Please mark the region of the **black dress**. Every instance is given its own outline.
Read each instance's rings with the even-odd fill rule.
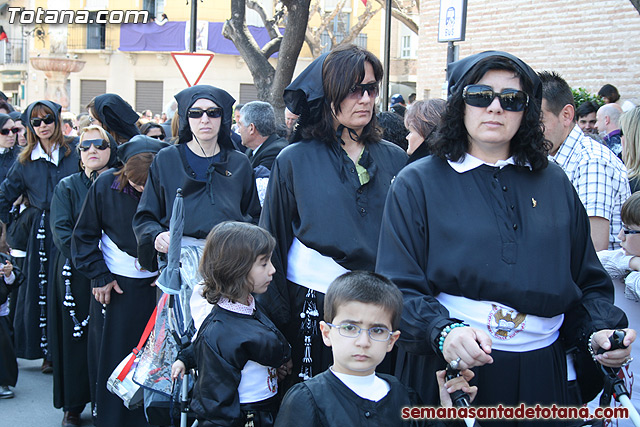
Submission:
[[[73,229],[92,181],[84,172],[79,172],[65,178],[56,186],[51,204],[50,222],[53,240],[58,250],[53,261],[53,273],[51,285],[55,287],[49,306],[50,331],[54,381],[54,407],[80,413],[85,404],[91,401],[89,374],[87,355],[87,329],[89,318],[89,305],[92,298],[90,280],[74,268],[71,262],[71,240]],[[73,300],[65,300],[65,296],[71,296]],[[74,303],[73,308],[64,304]]]
[[[543,170],[532,172],[529,168],[509,165],[501,169],[485,165],[459,174],[443,159],[428,157],[408,165],[398,176],[389,192],[381,231],[376,271],[389,277],[403,292],[405,301],[399,345],[403,352],[399,354],[396,375],[419,392],[426,405],[437,404],[437,390],[426,380],[445,365],[437,349],[437,337],[444,326],[463,319],[454,319],[435,297],[442,293],[465,297],[471,300],[497,302],[513,308],[519,313],[547,318],[564,314],[559,341],[534,351],[513,352],[492,350],[495,363],[474,369],[479,390],[476,405],[555,403],[562,405],[567,403],[565,347],[578,346],[586,350],[585,343],[591,332],[616,325],[625,315],[613,305],[613,289],[611,280],[596,256],[589,233],[589,221],[583,206],[561,167],[551,164]],[[488,322],[485,331],[492,336]]]
[[[128,185],[122,191],[118,191],[114,168],[102,173],[90,188],[73,232],[71,244],[73,261],[76,268],[91,280],[92,287],[102,287],[115,280],[123,291],[121,295],[112,290],[110,304],[103,308],[95,299],[91,298],[88,352],[90,369],[96,371],[95,411],[97,415],[97,425],[101,427],[122,426],[134,427],[147,425],[142,408],[131,411],[124,406],[121,399],[107,390],[106,385],[107,379],[116,367],[131,351],[136,346],[155,307],[155,288],[151,286],[156,277],[135,278],[113,273],[109,270],[119,266],[108,266],[98,244],[105,241],[104,235],[114,243],[118,249],[133,258],[137,257],[137,243],[130,223],[138,205],[140,194]]]
[[[79,170],[79,158],[75,147],[72,143],[69,148],[69,154],[65,156],[65,149],[61,148],[58,165],[44,159],[27,160],[24,164],[16,161],[9,171],[7,176],[0,186],[0,220],[6,223],[9,219],[9,212],[14,201],[22,194],[26,194],[32,207],[38,210],[32,226],[26,250],[27,254],[23,271],[26,277],[26,282],[19,290],[14,322],[16,355],[20,358],[35,359],[44,357],[47,353],[47,314],[46,305],[40,307],[39,300],[41,295],[45,297],[45,301],[51,298],[52,287],[48,287],[50,261],[56,250],[52,243],[49,221],[49,210],[54,188],[61,179]],[[39,253],[41,242],[46,261],[41,263]],[[37,233],[41,225],[44,233]],[[44,278],[44,286],[40,284]],[[39,235],[45,238],[38,239]],[[41,279],[38,274],[44,275]]]
[[[406,153],[394,144],[383,141],[365,146],[359,162],[369,173],[369,183],[361,184],[354,164],[338,142],[327,143],[316,140],[304,140],[284,148],[277,157],[273,165],[259,225],[272,233],[277,242],[273,257],[276,272],[267,292],[257,297],[269,316],[283,333],[292,346],[293,373],[295,377],[303,370],[302,361],[305,348],[301,331],[301,315],[309,289],[287,280],[288,253],[295,237],[308,247],[333,260],[347,270],[374,270],[379,232],[386,195],[393,179],[407,161]],[[323,344],[318,334],[312,338],[312,357],[311,376],[327,369],[332,359],[331,351]],[[316,296],[317,322],[323,318],[323,293],[317,292]]]
[[[199,239],[205,239],[211,229],[217,224],[224,221],[240,221],[256,223],[260,214],[260,207],[252,169],[247,157],[241,153],[223,147],[220,153],[220,161],[212,163],[207,172],[207,180],[198,180],[186,157],[187,145],[182,143],[160,150],[150,166],[148,179],[133,221],[133,227],[140,246],[138,250],[141,265],[147,269],[157,269],[157,253],[154,248],[155,237],[162,232],[168,231],[176,190],[181,187],[184,204],[185,218],[183,235]]]

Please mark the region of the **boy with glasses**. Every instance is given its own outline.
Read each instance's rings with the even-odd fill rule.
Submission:
[[[416,406],[418,396],[392,375],[376,374],[375,369],[392,349],[400,334],[398,330],[403,304],[402,294],[395,285],[383,276],[370,272],[357,271],[344,274],[335,279],[329,287],[324,300],[324,321],[319,322],[323,342],[333,350],[333,365],[326,371],[291,388],[284,397],[275,426],[299,426],[372,425],[388,426],[405,425],[401,417],[403,407]],[[469,386],[464,377],[471,379],[473,375],[468,369],[463,375],[444,384],[444,371],[438,372],[441,402],[445,406],[452,406],[448,393],[461,389],[473,397],[478,388]]]

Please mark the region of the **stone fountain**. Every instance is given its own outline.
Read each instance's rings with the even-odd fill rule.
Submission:
[[[37,70],[43,71],[47,78],[47,85],[45,95],[45,99],[53,101],[61,105],[64,112],[67,111],[69,106],[69,96],[66,86],[66,82],[69,77],[70,73],[81,71],[87,62],[76,59],[69,58],[67,54],[67,33],[66,28],[57,28],[49,31],[50,55],[45,57],[39,56],[30,58],[31,65]]]

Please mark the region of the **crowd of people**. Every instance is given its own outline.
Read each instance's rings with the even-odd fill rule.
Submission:
[[[401,425],[401,407],[453,405],[448,393],[462,390],[479,406],[543,405],[582,406],[603,388],[596,366],[627,367],[636,333],[613,300],[614,286],[625,286],[629,299],[640,300],[640,193],[630,194],[640,187],[640,106],[623,112],[609,84],[600,91],[607,104],[586,103],[576,108],[570,88],[558,73],[534,70],[509,52],[481,52],[448,65],[448,100],[392,97],[392,112],[375,114],[383,65],[370,51],[348,44],[320,56],[285,89],[283,124],[270,104],[258,101],[234,106],[236,100],[222,88],[199,84],[175,94],[175,115],[168,120],[148,110],[139,115],[117,94],[98,95],[87,106],[86,120],[71,117],[52,101],[35,101],[20,114],[0,104],[0,217],[5,244],[0,243],[0,398],[13,397],[18,375],[16,358],[43,359],[42,372],[53,372],[53,405],[63,411],[62,426],[81,425],[80,415],[89,404],[95,426],[148,426],[143,407],[129,409],[106,386],[113,371],[137,344],[167,282],[157,277],[174,254],[195,253],[200,263],[189,273],[200,278],[187,304],[196,331],[170,368],[174,381],[194,369],[198,372],[189,403],[201,426]],[[185,211],[181,235],[176,237],[172,217],[178,199]],[[612,349],[609,338],[616,329],[624,331],[624,348]],[[413,424],[456,424],[456,420],[413,420]],[[461,373],[455,378],[445,377],[444,367]],[[518,420],[501,420],[503,425],[519,425]]]

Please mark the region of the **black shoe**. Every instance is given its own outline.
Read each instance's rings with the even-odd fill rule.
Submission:
[[[45,374],[49,374],[53,372],[53,367],[52,362],[45,359],[43,359],[43,362],[41,368],[41,372]]]
[[[14,397],[14,392],[10,390],[9,386],[0,386],[0,399],[9,399]]]

